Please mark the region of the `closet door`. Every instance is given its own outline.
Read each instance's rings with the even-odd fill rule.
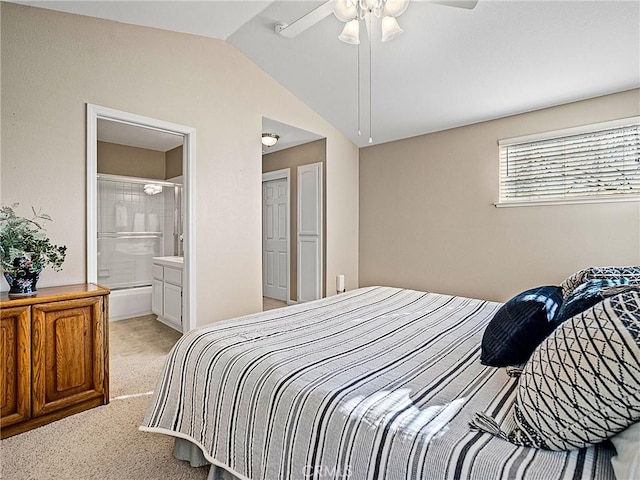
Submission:
[[[322,292],[322,163],[316,163],[298,167],[297,179],[298,195],[297,249],[298,281],[298,302],[302,302],[321,298]]]

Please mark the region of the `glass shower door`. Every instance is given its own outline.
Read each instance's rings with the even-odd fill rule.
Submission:
[[[173,218],[174,186],[165,182],[100,174],[98,178],[98,246],[97,258],[98,268],[98,283],[112,289],[118,289],[148,286],[152,284],[152,257],[165,255],[165,225],[170,231],[169,236],[173,236]]]

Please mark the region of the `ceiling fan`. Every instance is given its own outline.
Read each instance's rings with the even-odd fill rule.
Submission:
[[[383,41],[390,40],[402,32],[394,19],[406,10],[409,0],[329,0],[290,24],[280,22],[275,25],[275,31],[284,37],[293,38],[333,13],[342,21],[346,23],[345,30],[339,38],[348,43],[359,43],[354,35],[349,33],[349,24],[355,25],[352,21],[361,19],[367,14],[373,14],[377,17],[383,17],[383,22],[388,18],[390,24],[386,40],[383,33]],[[460,8],[473,9],[479,0],[425,0],[431,3]]]
[[[360,123],[361,119],[360,64],[360,22],[364,21],[370,34],[372,30],[372,21],[373,17],[381,19],[381,41],[385,42],[393,39],[403,32],[396,19],[406,10],[410,0],[329,0],[292,23],[288,25],[279,21],[275,26],[276,33],[289,38],[293,38],[333,13],[340,21],[345,22],[344,29],[338,37],[341,41],[358,46],[357,69],[358,81],[357,85],[358,121],[357,134],[361,135]],[[372,42],[368,41],[369,57],[368,67],[369,71],[369,144],[373,144],[372,121],[372,64],[371,60],[372,52]],[[473,9],[479,0],[424,0],[432,3],[468,9]]]

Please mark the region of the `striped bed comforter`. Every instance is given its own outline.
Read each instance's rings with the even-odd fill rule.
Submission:
[[[200,447],[208,460],[240,476],[255,480],[298,479],[488,479],[615,478],[609,461],[614,449],[606,445],[568,452],[554,452],[518,447],[494,436],[471,430],[468,424],[476,412],[485,411],[501,420],[514,400],[517,382],[500,369],[482,366],[479,361],[480,342],[484,328],[500,305],[494,302],[387,287],[369,287],[311,302],[218,323],[186,334],[170,353],[141,429],[187,439]]]

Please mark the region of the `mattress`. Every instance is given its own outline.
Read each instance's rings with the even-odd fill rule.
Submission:
[[[471,429],[469,423],[476,412],[485,412],[501,421],[515,399],[517,381],[500,369],[480,365],[480,341],[485,327],[501,304],[475,299],[388,287],[368,287],[323,299],[217,323],[182,336],[169,355],[141,429],[186,439],[201,448],[206,459],[242,478],[257,480],[294,479],[508,479],[614,479],[610,458],[616,451],[607,443],[580,450],[557,452],[515,446],[499,438]]]

